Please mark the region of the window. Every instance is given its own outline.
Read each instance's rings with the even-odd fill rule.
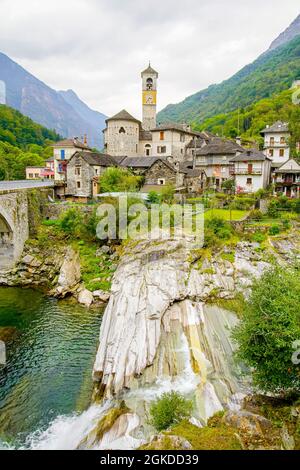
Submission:
[[[165,185],[165,179],[158,179],[158,185]]]
[[[29,178],[33,178],[33,173],[29,173]]]
[[[274,150],[272,149],[269,150],[269,154],[272,158],[274,155]]]
[[[146,156],[150,156],[151,152],[151,146],[150,144],[146,144],[145,147],[145,154]]]
[[[81,168],[79,167],[75,167],[75,175],[80,176],[81,172]]]
[[[95,175],[98,175],[98,169],[96,167],[95,171]]]
[[[77,181],[77,188],[80,189],[81,187],[81,182]]]
[[[119,130],[119,134],[124,133],[125,133],[125,131],[124,127],[121,127]]]
[[[185,136],[182,132],[180,135],[180,142],[185,142]]]
[[[63,149],[61,150],[60,151],[60,156],[61,160],[65,160],[65,150]]]
[[[164,140],[164,131],[161,131],[160,134],[160,140]]]
[[[166,146],[158,146],[157,149],[157,153],[161,154],[162,153],[166,153]]]
[[[274,137],[270,137],[270,146],[273,147],[274,145]]]
[[[280,139],[280,144],[285,144],[286,142],[286,140],[284,136],[283,135]]]
[[[146,82],[146,86],[148,90],[152,90],[153,86],[153,82],[152,78],[148,77],[150,78],[147,78]]]
[[[252,185],[252,178],[247,178],[247,184],[248,186]]]
[[[253,170],[253,164],[252,163],[248,163],[248,174],[252,174]]]
[[[285,154],[284,149],[280,149],[279,151],[279,155],[280,157],[284,157]]]
[[[39,178],[39,174],[37,173],[35,173],[35,178]]]

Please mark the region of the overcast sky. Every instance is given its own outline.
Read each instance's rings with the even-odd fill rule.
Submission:
[[[268,48],[272,40],[293,21],[300,12],[299,0],[197,0],[59,0],[0,0],[0,50],[6,54],[48,85],[56,89],[72,89],[91,107],[110,115],[124,108],[139,117],[141,112],[140,84],[140,74],[151,58],[151,64],[159,73],[158,108],[162,108],[169,103],[175,103],[213,83],[217,83],[229,77]]]

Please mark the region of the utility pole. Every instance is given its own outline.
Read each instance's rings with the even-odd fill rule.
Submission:
[[[194,137],[194,147],[193,162],[193,170],[195,170],[196,166],[196,157],[197,145],[197,141],[196,139],[198,138]]]

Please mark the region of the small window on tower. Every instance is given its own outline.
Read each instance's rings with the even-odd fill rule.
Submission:
[[[148,78],[146,81],[146,85],[148,90],[152,90],[153,86],[153,82],[152,78]]]
[[[124,133],[125,133],[125,131],[124,127],[121,127],[119,130],[119,134]]]

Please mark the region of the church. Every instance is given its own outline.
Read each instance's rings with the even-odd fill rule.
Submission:
[[[156,157],[166,159],[174,163],[184,161],[186,154],[186,149],[193,139],[199,138],[200,133],[192,131],[189,125],[175,123],[161,124],[157,124],[156,113],[157,115],[157,95],[158,73],[153,69],[150,64],[141,74],[142,84],[142,122],[131,115],[124,109],[106,120],[106,127],[103,132],[104,138],[105,152],[113,157]]]

